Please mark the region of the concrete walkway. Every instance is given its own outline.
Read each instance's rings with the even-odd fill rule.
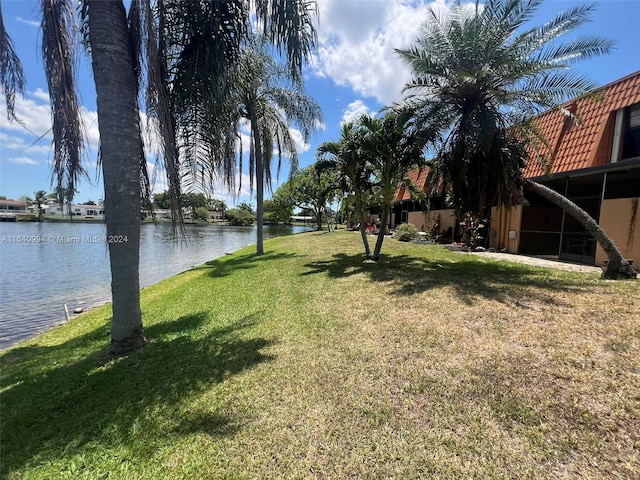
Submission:
[[[524,264],[541,267],[552,268],[573,272],[596,274],[601,274],[602,270],[600,267],[554,260],[545,259],[540,257],[529,256],[495,252],[468,252],[471,254],[487,258]]]

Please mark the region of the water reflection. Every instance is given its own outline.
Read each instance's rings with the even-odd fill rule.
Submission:
[[[87,308],[110,300],[110,271],[106,244],[97,240],[105,235],[105,225],[96,223],[50,223],[2,222],[0,226],[0,296],[2,303],[0,314],[0,348],[4,348],[64,320],[64,303],[72,309],[77,306]],[[255,242],[255,227],[202,226],[186,225],[186,241],[180,242],[175,239],[170,225],[143,224],[141,230],[140,265],[140,284],[144,287]],[[301,232],[303,227],[267,227],[264,238]]]

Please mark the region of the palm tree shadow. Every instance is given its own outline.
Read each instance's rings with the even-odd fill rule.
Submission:
[[[195,268],[192,270],[207,270],[210,277],[217,278],[228,276],[241,270],[245,270],[255,268],[261,263],[297,257],[299,255],[283,252],[279,253],[273,252],[267,252],[261,255],[257,255],[254,253],[250,253],[242,255],[235,255],[232,257],[224,257],[207,262],[203,265]]]
[[[190,411],[188,416],[178,414],[180,404],[232,376],[273,358],[263,352],[273,341],[254,336],[249,329],[255,319],[255,315],[243,318],[233,324],[213,329],[202,335],[201,328],[209,318],[206,312],[180,317],[176,321],[148,327],[145,333],[154,340],[143,350],[100,366],[99,362],[104,346],[104,338],[91,347],[84,358],[48,368],[21,369],[19,374],[3,371],[4,382],[1,405],[3,426],[0,449],[4,472],[19,471],[35,457],[41,462],[56,461],[74,455],[82,446],[97,442],[107,446],[124,445],[133,452],[147,447],[137,442],[134,425],[141,424],[143,428],[158,429],[155,423],[145,424],[150,412],[161,411],[168,424],[164,426],[180,436],[199,431],[212,435],[232,435],[239,429],[240,421],[218,411],[218,405],[207,411]],[[54,350],[64,351],[68,344],[40,349],[31,347],[15,353],[8,352],[10,362],[2,369],[20,367],[14,363],[29,353],[34,365],[47,365],[53,357]],[[149,437],[160,436],[167,432],[156,432]]]
[[[515,287],[533,287],[538,290],[537,299],[548,303],[559,304],[552,294],[558,290],[577,292],[585,289],[568,277],[562,279],[543,275],[528,266],[498,262],[480,262],[474,259],[461,256],[454,261],[436,261],[405,255],[385,256],[378,262],[365,262],[361,254],[349,255],[340,253],[334,255],[330,260],[314,262],[304,265],[309,269],[302,275],[325,274],[332,278],[340,278],[360,274],[366,275],[374,282],[388,283],[390,295],[408,296],[446,287],[451,287],[465,303],[471,304],[476,298],[484,298],[510,304],[513,300],[511,293]]]

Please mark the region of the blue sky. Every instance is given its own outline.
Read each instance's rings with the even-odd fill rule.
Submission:
[[[321,142],[338,139],[341,122],[363,113],[374,113],[389,104],[402,98],[402,87],[410,78],[409,70],[395,57],[394,48],[407,48],[418,34],[419,25],[425,17],[425,6],[431,3],[445,4],[444,0],[433,2],[410,0],[317,0],[320,19],[318,29],[321,45],[312,63],[305,71],[307,93],[316,98],[323,111],[323,123],[307,144],[300,138],[298,143],[301,168],[313,163],[315,149]],[[30,0],[1,0],[5,24],[23,65],[27,82],[27,95],[16,99],[16,113],[27,128],[7,122],[4,101],[0,101],[0,194],[15,199],[42,189],[51,190],[50,160],[52,156],[48,102],[47,87],[39,52],[40,33],[38,3]],[[574,67],[601,86],[640,69],[639,37],[636,20],[640,17],[640,0],[601,0],[591,23],[578,30],[577,34],[594,34],[612,39],[617,43],[613,54],[578,63]],[[95,92],[88,58],[81,52],[78,82],[90,149],[85,154],[85,165],[92,180],[80,184],[76,202],[103,198],[102,185],[96,170],[97,120],[95,109]],[[571,0],[546,0],[531,25],[539,25],[552,18],[557,12],[585,3]],[[243,178],[243,189],[238,196],[219,188],[214,195],[231,205],[238,201],[255,201],[249,196],[247,172],[238,172]],[[158,172],[155,185],[156,192],[164,190],[163,172]],[[280,182],[286,180],[288,167],[280,174]]]

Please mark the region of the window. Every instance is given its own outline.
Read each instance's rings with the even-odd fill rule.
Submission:
[[[629,107],[625,110],[624,125],[624,130],[622,142],[622,151],[621,160],[640,157],[640,103]]]

